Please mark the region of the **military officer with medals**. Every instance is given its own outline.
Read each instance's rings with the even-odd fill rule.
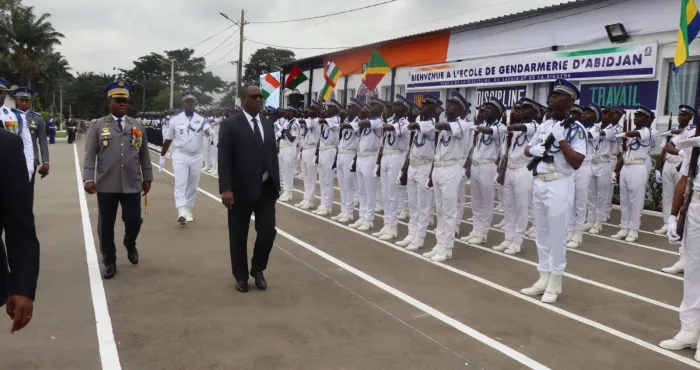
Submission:
[[[91,126],[87,136],[83,171],[84,189],[89,194],[97,193],[98,209],[98,236],[104,267],[102,274],[104,279],[112,279],[117,272],[116,257],[116,247],[114,241],[114,227],[116,220],[118,207],[121,203],[125,231],[124,242],[128,255],[128,260],[135,265],[140,261],[136,243],[143,221],[141,217],[141,193],[145,196],[150,190],[153,177],[146,132],[141,122],[126,115],[131,86],[123,81],[117,81],[108,85],[105,89],[108,99],[110,115],[100,118]]]
[[[169,123],[161,152],[160,163],[161,171],[165,164],[165,155],[173,143],[174,149],[172,156],[172,161],[175,178],[174,194],[178,216],[177,220],[182,226],[194,221],[193,211],[196,201],[197,190],[200,180],[203,161],[202,156],[204,141],[204,136],[211,137],[208,120],[195,112],[197,93],[191,91],[182,93],[183,112],[172,118]]]
[[[32,89],[22,87],[14,90],[12,94],[16,97],[18,107],[25,115],[32,140],[34,159],[34,169],[39,167],[37,172],[44,178],[49,174],[50,167],[49,162],[49,155],[46,125],[42,117],[39,113],[30,110],[31,102],[34,92]],[[34,199],[34,189],[36,173],[31,179],[31,189],[32,203]]]
[[[3,128],[21,137],[24,148],[24,153],[30,181],[33,177],[35,168],[34,161],[34,148],[30,131],[27,125],[27,120],[25,114],[18,109],[8,108],[4,103],[8,91],[9,83],[0,77],[0,128]]]
[[[542,158],[533,172],[535,176],[533,184],[533,211],[537,230],[536,239],[539,262],[537,268],[541,277],[530,287],[522,289],[521,293],[530,296],[542,295],[541,301],[545,303],[555,303],[562,291],[562,278],[566,266],[567,222],[573,209],[575,188],[573,174],[582,164],[586,155],[586,133],[584,127],[570,117],[570,110],[575,100],[579,100],[580,94],[578,88],[566,80],[560,79],[556,83],[551,95],[550,104],[552,111],[552,117],[540,126],[532,140],[525,150],[526,155]],[[544,143],[552,139],[552,146],[546,147]]]

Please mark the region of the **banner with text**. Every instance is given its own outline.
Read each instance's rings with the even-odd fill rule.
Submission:
[[[408,71],[407,89],[438,87],[457,87],[549,81],[561,78],[574,80],[650,78],[654,77],[657,57],[657,44],[629,45],[590,50],[539,53],[522,55],[513,55],[415,68]]]
[[[580,100],[580,106],[589,105],[593,103],[600,105],[617,106],[626,109],[636,109],[639,104],[643,105],[655,111],[657,104],[657,98],[659,83],[658,81],[647,81],[645,82],[633,82],[610,84],[582,84],[580,90],[582,94]]]
[[[516,102],[522,97],[526,96],[526,86],[508,86],[510,87],[477,89],[477,97],[476,106],[478,107],[487,102],[493,97],[497,98],[505,105],[507,109],[511,109],[515,102]]]

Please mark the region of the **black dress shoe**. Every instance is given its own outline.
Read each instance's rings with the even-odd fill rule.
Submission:
[[[128,253],[128,259],[133,265],[137,265],[139,261],[139,257],[138,250],[134,249],[133,251],[129,252]]]
[[[102,272],[102,277],[105,279],[110,279],[114,277],[117,271],[116,263],[106,264]]]
[[[261,290],[265,290],[267,289],[267,285],[266,281],[262,272],[258,272],[254,274],[251,275],[255,278],[255,284],[257,288]]]
[[[239,292],[246,293],[249,291],[248,282],[246,281],[238,281],[236,284],[236,288]]]

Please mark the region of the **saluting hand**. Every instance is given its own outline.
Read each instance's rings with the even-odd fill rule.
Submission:
[[[149,181],[144,181],[142,184],[143,196],[144,196],[150,191],[151,187],[151,182]]]
[[[232,207],[234,203],[234,195],[232,191],[224,191],[221,195],[222,202],[225,207],[230,210]]]
[[[96,185],[94,181],[89,181],[84,184],[84,190],[89,194],[95,194],[96,192]]]

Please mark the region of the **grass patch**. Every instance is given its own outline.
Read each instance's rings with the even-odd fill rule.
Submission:
[[[60,132],[56,132],[56,136],[54,137],[59,138],[66,138],[67,136],[67,132],[62,132],[58,131]]]

